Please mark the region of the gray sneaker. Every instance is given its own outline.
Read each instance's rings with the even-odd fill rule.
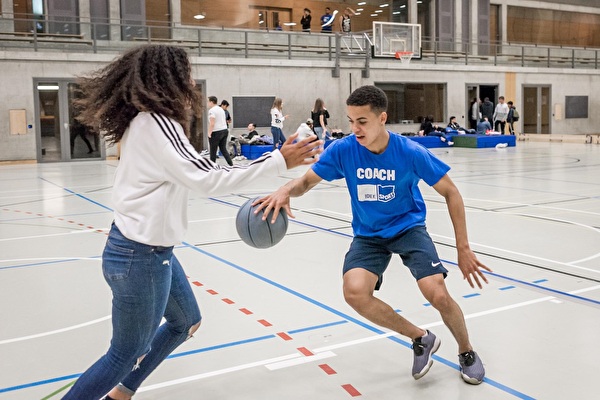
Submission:
[[[412,346],[414,353],[414,359],[412,371],[413,378],[417,380],[426,375],[433,363],[432,356],[438,349],[441,343],[440,339],[436,337],[433,333],[427,330],[428,334],[426,336],[415,339]]]
[[[477,353],[471,350],[471,351],[464,353],[459,355],[460,370],[462,378],[465,382],[475,385],[479,384],[483,381],[485,374],[485,370],[482,362]]]

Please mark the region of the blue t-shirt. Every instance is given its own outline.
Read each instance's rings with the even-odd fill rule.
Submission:
[[[333,16],[334,15],[329,14],[325,14],[321,16],[321,25],[323,25],[327,23]],[[322,27],[322,31],[332,31],[332,24],[329,25],[324,27]]]
[[[449,166],[440,160],[424,147],[417,143],[398,134],[389,132],[389,144],[382,154],[374,154],[357,142],[354,135],[336,140],[321,154],[319,161],[312,166],[313,171],[322,178],[328,181],[345,178],[350,195],[353,218],[352,223],[354,234],[360,236],[390,238],[412,227],[425,225],[426,207],[417,183],[422,180],[432,187],[450,170]]]

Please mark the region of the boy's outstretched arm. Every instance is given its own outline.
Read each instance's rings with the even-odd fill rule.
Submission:
[[[307,192],[322,180],[312,169],[309,169],[302,177],[292,180],[271,194],[257,200],[253,205],[260,204],[256,209],[255,214],[264,209],[263,218],[264,220],[270,213],[272,209],[273,212],[271,223],[275,222],[280,211],[283,208],[289,217],[295,218],[290,207],[290,197],[298,197]]]
[[[438,193],[444,197],[447,205],[452,223],[454,228],[456,245],[458,256],[458,265],[463,274],[463,278],[467,280],[470,286],[474,288],[474,282],[479,288],[483,288],[480,280],[488,284],[487,279],[482,270],[492,271],[492,270],[480,262],[470,248],[467,232],[464,203],[461,195],[457,188],[448,175],[444,175],[433,187]]]

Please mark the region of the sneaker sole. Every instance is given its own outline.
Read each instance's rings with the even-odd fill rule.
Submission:
[[[417,380],[421,378],[427,374],[431,367],[433,363],[432,357],[439,348],[441,344],[441,340],[437,336],[434,343],[433,349],[429,355],[429,357],[428,362],[426,366],[420,373],[413,375],[413,379]]]
[[[461,371],[461,376],[463,380],[467,383],[474,385],[478,385],[483,382],[482,381],[475,378],[470,377]]]

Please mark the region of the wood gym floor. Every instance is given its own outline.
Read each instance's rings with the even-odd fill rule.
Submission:
[[[342,300],[340,266],[351,239],[349,204],[343,181],[320,184],[308,194],[291,202],[297,216],[283,241],[269,250],[256,250],[239,241],[233,221],[238,207],[248,198],[271,191],[303,172],[301,167],[277,179],[263,181],[232,195],[206,199],[192,195],[189,202],[189,232],[176,252],[186,270],[203,312],[203,325],[194,338],[177,349],[144,384],[135,399],[283,399],[343,400],[352,398],[377,399],[597,399],[600,374],[600,250],[600,145],[520,142],[512,149],[433,149],[434,153],[453,167],[450,173],[465,199],[471,244],[481,260],[494,270],[484,290],[471,289],[458,272],[451,226],[443,199],[425,185],[421,186],[429,208],[428,228],[450,273],[446,283],[465,313],[472,341],[487,368],[487,377],[479,387],[466,384],[459,377],[456,345],[437,313],[421,296],[409,272],[394,257],[378,295],[404,316],[441,337],[442,343],[429,374],[417,382],[411,377],[412,353],[408,339],[388,332],[361,318]],[[0,166],[0,399],[59,399],[75,379],[106,350],[110,339],[110,293],[102,278],[100,256],[111,220],[111,185],[117,161],[8,165]]]

